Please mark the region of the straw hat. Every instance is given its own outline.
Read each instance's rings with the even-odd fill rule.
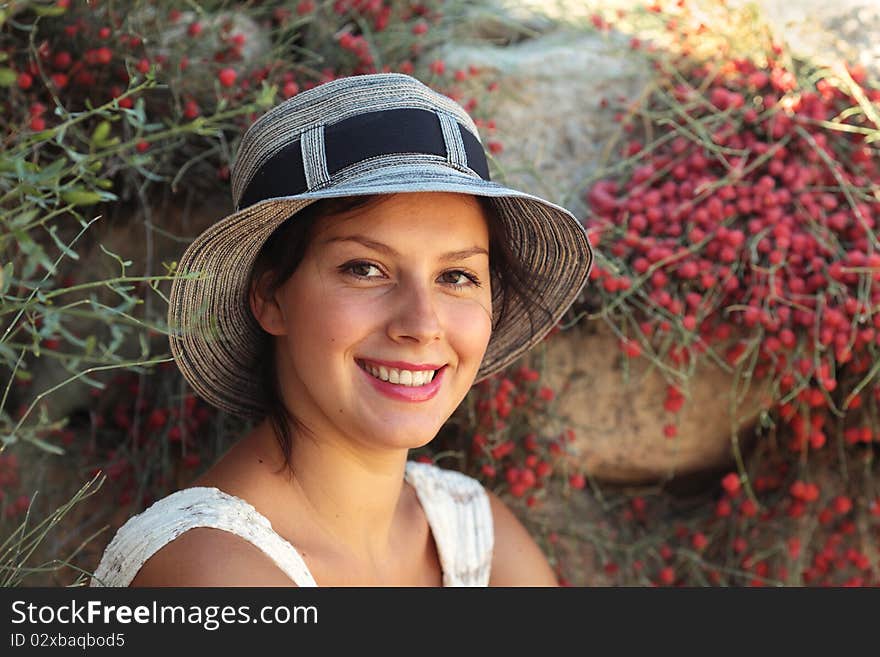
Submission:
[[[485,154],[474,122],[460,105],[404,74],[375,74],[336,79],[300,93],[267,112],[248,129],[241,143],[231,178],[235,211],[203,232],[184,252],[170,293],[169,324],[172,329],[171,349],[179,368],[194,390],[210,403],[233,414],[255,416],[264,412],[259,385],[257,348],[262,331],[250,311],[247,288],[252,265],[266,240],[279,225],[316,200],[334,197],[420,191],[446,191],[489,197],[511,238],[510,248],[530,274],[534,294],[550,311],[550,318],[530,318],[520,297],[512,298],[502,322],[495,323],[476,382],[503,369],[542,339],[550,331],[585,286],[594,256],[584,228],[570,212],[546,200],[491,182]],[[493,289],[493,304],[501,291]]]

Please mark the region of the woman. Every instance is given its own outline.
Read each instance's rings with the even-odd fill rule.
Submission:
[[[170,341],[176,362],[194,390],[218,408],[262,420],[192,486],[164,498],[120,528],[96,569],[93,585],[137,586],[556,585],[554,574],[540,550],[507,506],[470,476],[407,460],[408,450],[430,443],[475,382],[503,369],[546,335],[577,297],[588,276],[593,254],[583,228],[567,210],[492,182],[474,123],[459,105],[404,74],[379,74],[337,79],[295,96],[264,115],[244,135],[232,179],[236,212],[201,234],[185,252],[170,298],[169,324],[180,331]]]

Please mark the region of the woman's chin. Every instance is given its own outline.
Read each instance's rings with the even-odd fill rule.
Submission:
[[[376,443],[388,447],[395,449],[415,449],[423,447],[432,441],[436,436],[439,430],[439,427],[433,430],[425,428],[424,424],[418,427],[410,427],[402,426],[397,428],[383,427],[381,433],[376,434],[375,439]]]

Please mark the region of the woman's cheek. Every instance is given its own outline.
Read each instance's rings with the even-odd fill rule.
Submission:
[[[466,304],[458,304],[453,310],[447,323],[447,335],[449,341],[462,359],[468,359],[475,374],[482,360],[491,337],[492,324],[491,315],[491,304],[475,300]]]

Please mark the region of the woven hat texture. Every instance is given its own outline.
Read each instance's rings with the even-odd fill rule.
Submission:
[[[496,374],[540,341],[555,325],[580,294],[592,267],[593,253],[584,228],[570,212],[541,198],[491,182],[477,127],[461,105],[409,76],[401,74],[375,74],[336,79],[298,94],[268,111],[249,128],[241,141],[232,173],[233,213],[214,224],[196,238],[181,257],[170,294],[169,315],[171,351],[183,375],[199,395],[217,407],[236,415],[257,416],[265,413],[257,359],[262,330],[250,312],[247,287],[251,269],[262,246],[277,227],[314,201],[334,197],[426,191],[444,191],[488,197],[510,236],[510,248],[529,273],[532,292],[549,311],[549,316],[531,317],[520,297],[510,298],[503,322],[494,317],[492,336],[475,381]],[[500,290],[493,289],[493,307],[497,309]]]

